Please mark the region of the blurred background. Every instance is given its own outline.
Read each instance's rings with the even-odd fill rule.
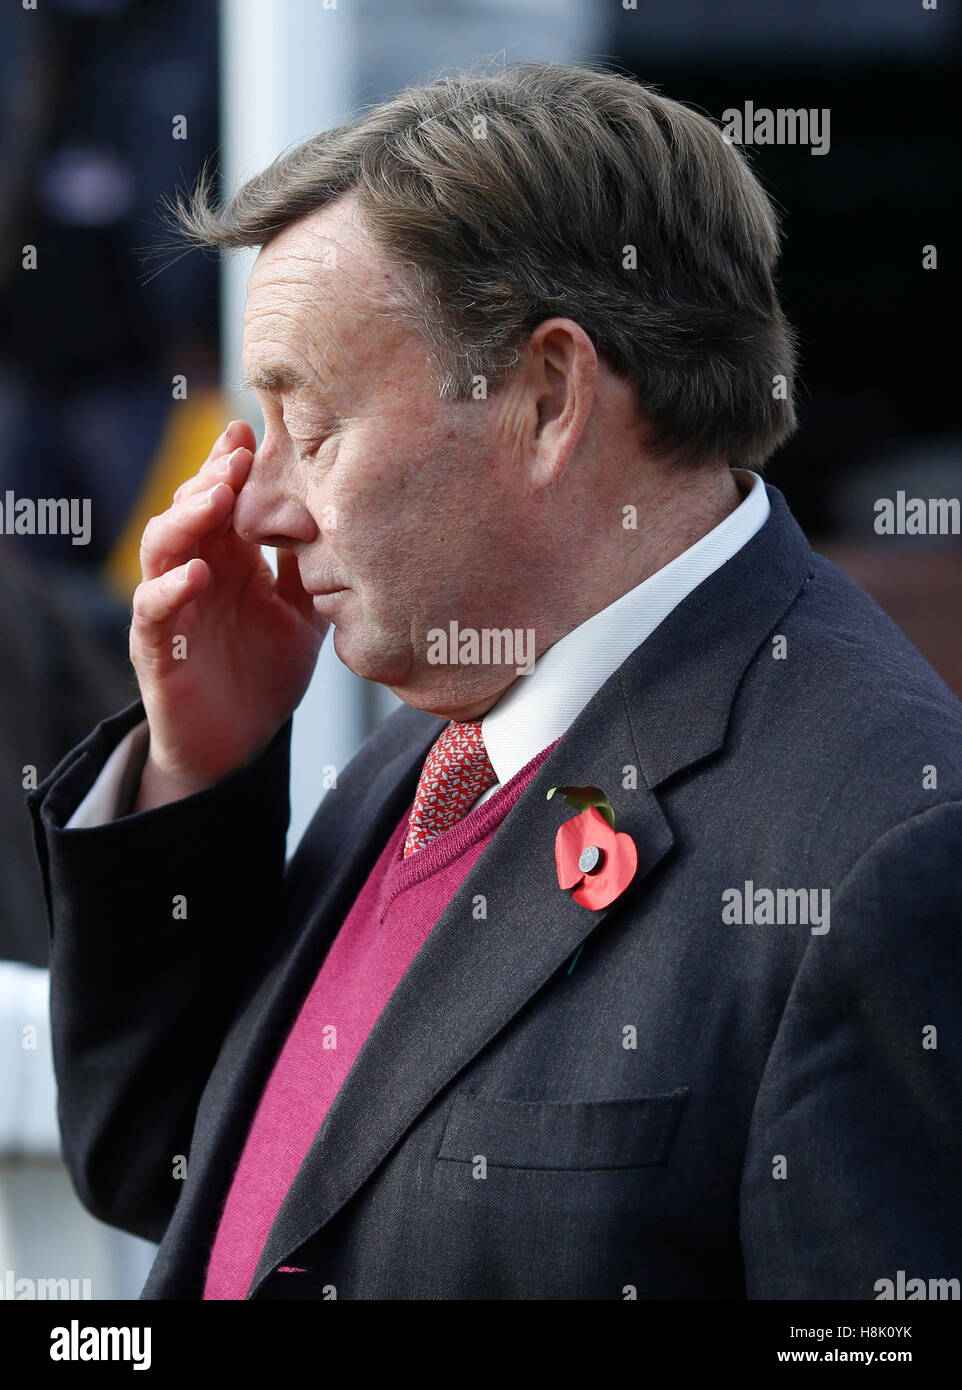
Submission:
[[[720,120],[727,108],[829,108],[830,150],[818,156],[804,146],[757,145],[746,151],[784,219],[781,297],[802,345],[801,429],[767,467],[814,544],[870,591],[962,698],[962,536],[876,535],[876,498],[962,498],[962,441],[957,404],[957,281],[952,277],[951,208],[958,181],[955,89],[958,17],[946,0],[725,0],[510,0],[123,0],[11,0],[0,16],[0,638],[0,1277],[89,1279],[93,1298],[137,1298],[155,1247],[101,1225],[79,1207],[59,1155],[49,1035],[46,919],[23,794],[101,720],[137,696],[125,649],[141,528],[198,466],[227,420],[241,414],[260,427],[256,402],[231,396],[224,384],[238,377],[242,304],[252,254],[164,256],[159,199],[189,185],[212,158],[230,188],[293,143],[350,117],[351,109],[475,59],[611,63]],[[295,722],[291,849],[322,798],[320,769],[343,766],[396,698],[341,666],[329,642]],[[90,540],[75,546],[71,535],[16,534],[13,501],[37,497],[90,499]]]

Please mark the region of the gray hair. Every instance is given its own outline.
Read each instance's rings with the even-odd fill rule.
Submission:
[[[708,118],[627,76],[578,66],[519,62],[488,75],[465,71],[401,93],[284,153],[219,207],[209,171],[174,207],[177,231],[192,244],[209,247],[261,246],[296,220],[351,191],[371,237],[402,272],[392,307],[416,328],[430,349],[442,398],[466,399],[480,376],[494,392],[518,364],[534,326],[552,316],[570,317],[582,327],[612,368],[633,384],[646,425],[645,446],[678,463],[759,467],[793,430],[794,336],[779,306],[773,279],[779,246],[778,217],[744,157]]]

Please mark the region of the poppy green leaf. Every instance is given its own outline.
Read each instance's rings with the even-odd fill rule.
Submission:
[[[562,786],[549,789],[545,798],[550,800],[556,792],[562,795],[566,803],[581,813],[592,806],[596,807],[608,822],[612,829],[615,829],[615,817],[613,808],[607,796],[601,789],[591,786]]]

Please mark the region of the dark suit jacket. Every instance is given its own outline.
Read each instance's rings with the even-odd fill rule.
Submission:
[[[831,563],[813,554],[779,492],[769,487],[773,515],[748,545],[687,597],[596,693],[510,812],[398,986],[333,1104],[275,1221],[248,1298],[457,1299],[875,1298],[879,1279],[962,1277],[962,888],[962,706],[881,610]],[[143,1297],[197,1299],[226,1189],[272,1063],[339,926],[415,788],[422,760],[443,721],[405,707],[379,727],[327,796],[285,872],[289,726],[255,759],[216,786],[183,801],[90,830],[61,829],[121,735],[143,715],[139,703],[100,725],[30,798],[52,920],[53,1028],[65,1156],[82,1202],[102,1220],[162,1243]],[[544,793],[555,784],[600,785],[639,852],[637,877],[607,910],[586,910],[557,885],[553,848],[558,825],[575,811]],[[723,894],[755,888],[829,890],[831,925],[725,921]],[[171,1177],[176,1155],[188,1155],[186,1180]],[[186,895],[187,920],[173,919],[172,900]],[[487,898],[486,920],[472,915],[475,894]]]

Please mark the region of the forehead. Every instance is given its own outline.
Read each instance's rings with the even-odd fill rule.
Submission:
[[[385,299],[396,274],[361,225],[352,199],[342,197],[331,205],[303,217],[274,236],[259,252],[249,277],[244,321],[243,352],[246,375],[259,389],[278,392],[288,387],[310,384],[316,376],[339,361],[342,365],[360,355],[368,356],[396,346],[389,341],[397,325]]]

